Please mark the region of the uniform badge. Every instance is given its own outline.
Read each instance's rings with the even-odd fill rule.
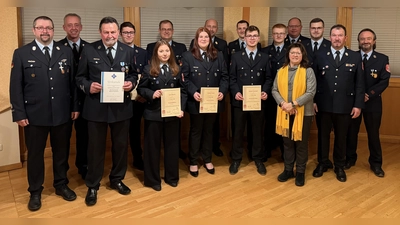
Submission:
[[[35,74],[31,74],[32,79],[33,78],[37,76]]]
[[[59,46],[56,46],[56,49],[59,50],[60,50]]]
[[[80,85],[80,89],[84,92],[85,92],[84,85]]]
[[[63,65],[63,62],[59,62],[58,64],[61,66],[59,68],[61,72],[63,75],[65,72]]]
[[[232,52],[230,53],[234,54],[235,53],[235,49],[232,49]]]
[[[217,73],[213,74],[216,76],[214,77],[217,77]]]
[[[84,44],[83,42],[82,47],[86,45]]]
[[[121,70],[123,72],[125,72],[125,62],[120,62]]]
[[[327,52],[327,55],[330,55],[330,52]]]
[[[242,52],[242,55],[245,55],[245,52]]]
[[[69,43],[64,43],[65,46],[69,45],[67,44]]]
[[[218,43],[219,42],[215,41],[215,44],[218,45]]]
[[[373,58],[376,58],[376,55],[373,55]]]
[[[12,61],[11,66],[12,69],[14,67],[14,63]]]
[[[101,46],[98,46],[98,49],[101,49]]]
[[[260,74],[261,73],[257,72],[257,76],[260,76]]]
[[[201,74],[202,73],[198,73],[199,77]]]
[[[36,50],[36,46],[33,46],[32,49],[34,52]]]
[[[348,56],[348,54],[349,53],[345,52],[345,55]]]
[[[184,81],[184,74],[182,72],[181,77],[182,81]]]
[[[386,71],[390,73],[390,68],[389,64],[386,64],[386,68],[385,66]]]
[[[371,75],[373,78],[377,78],[378,74],[377,76],[377,70],[373,69],[371,69]]]

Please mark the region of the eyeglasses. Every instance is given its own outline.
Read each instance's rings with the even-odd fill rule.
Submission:
[[[51,31],[55,28],[51,27],[34,27],[36,30],[41,31],[45,30],[50,31]]]
[[[164,31],[168,31],[170,32],[174,29],[170,28],[161,28],[161,31],[166,32]]]
[[[247,35],[244,37],[252,39],[259,37],[259,35]]]
[[[121,32],[122,34],[127,36],[128,35],[133,35],[136,33],[133,31],[129,32],[123,31],[125,32]]]
[[[273,33],[273,35],[278,36],[284,36],[286,34],[284,33]]]
[[[303,53],[299,52],[289,52],[289,54],[294,55],[301,55]]]

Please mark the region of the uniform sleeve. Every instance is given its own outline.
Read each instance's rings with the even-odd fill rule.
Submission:
[[[219,92],[223,93],[224,95],[228,92],[229,86],[229,76],[225,59],[222,56],[221,58],[222,54],[218,53],[218,59],[220,66],[221,74],[221,78],[219,86]]]
[[[199,92],[199,88],[190,80],[190,76],[191,70],[190,72],[191,67],[190,62],[190,57],[194,57],[190,54],[184,54],[184,56],[182,58],[182,69],[181,67],[184,82],[184,86],[189,96],[193,96],[195,92]]]
[[[10,77],[10,86],[9,90],[10,96],[10,100],[12,112],[13,122],[19,121],[25,119],[27,119],[24,102],[24,75],[23,77],[24,70],[22,62],[22,60],[19,55],[19,51],[18,49],[14,51],[12,62],[12,67]]]
[[[383,58],[382,68],[380,68],[381,73],[379,77],[379,82],[372,86],[367,89],[366,92],[369,96],[370,99],[381,95],[384,90],[388,87],[389,83],[389,79],[391,75],[389,65],[389,59],[388,57],[384,55],[382,58]]]
[[[361,57],[358,57],[358,59],[356,63],[357,67],[357,71],[356,71],[354,80],[355,88],[354,87],[355,93],[355,99],[353,107],[359,108],[362,109],[364,108],[364,104],[365,88],[365,84],[362,67]],[[357,56],[359,56],[358,53]]]
[[[242,90],[240,90],[239,86],[237,83],[237,57],[234,57],[232,54],[232,58],[229,73],[229,78],[230,76],[229,82],[230,90],[233,97],[235,97],[235,96],[238,92],[242,92]]]
[[[89,77],[88,64],[87,49],[88,51],[89,46],[88,46],[84,48],[81,54],[81,57],[78,66],[77,72],[75,77],[76,81],[76,84],[79,89],[83,91],[86,95],[90,95],[90,87],[93,82],[94,81],[91,81]]]
[[[153,95],[155,91],[154,91],[149,88],[151,80],[150,82],[150,80],[149,65],[145,67],[141,78],[139,83],[137,89],[138,94],[143,97],[149,102],[152,102],[153,100]]]

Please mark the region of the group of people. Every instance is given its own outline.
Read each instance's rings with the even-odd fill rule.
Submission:
[[[374,31],[368,28],[361,31],[358,36],[360,52],[355,52],[345,47],[347,29],[338,23],[330,29],[330,41],[323,38],[324,21],[318,17],[310,21],[310,39],[301,35],[302,24],[300,18],[290,18],[288,25],[276,24],[272,27],[273,43],[261,49],[259,28],[242,19],[237,24],[238,39],[229,43],[217,37],[218,23],[213,19],[206,20],[204,27],[197,28],[189,49],[183,44],[172,40],[174,30],[172,21],[164,20],[159,23],[160,41],[148,44],[145,50],[134,44],[135,26],[129,22],[118,23],[113,17],[104,17],[99,24],[100,40],[89,44],[80,38],[82,27],[80,16],[71,12],[64,17],[65,38],[57,42],[53,40],[54,23],[48,16],[38,16],[33,23],[34,41],[15,50],[12,62],[10,92],[13,120],[24,128],[28,157],[27,167],[30,198],[28,205],[30,211],[40,210],[44,178],[44,150],[49,133],[53,154],[54,192],[69,202],[76,199],[76,193],[69,188],[67,174],[71,132],[74,126],[76,133],[76,155],[75,164],[88,189],[84,202],[89,206],[95,205],[104,167],[107,130],[111,132],[112,167],[109,175],[110,187],[125,196],[132,191],[123,182],[127,168],[127,151],[129,144],[132,151],[134,167],[144,171],[144,185],[157,191],[161,191],[160,163],[162,143],[164,151],[164,182],[173,187],[177,187],[179,182],[179,159],[189,158],[189,174],[195,177],[199,176],[199,165],[203,165],[208,174],[215,174],[212,155],[223,156],[219,140],[219,122],[228,94],[231,106],[233,142],[230,154],[231,161],[229,172],[233,175],[238,172],[244,151],[243,143],[244,131],[247,125],[248,155],[255,164],[258,173],[264,176],[267,172],[264,162],[271,156],[271,151],[280,146],[284,163],[283,171],[278,177],[280,183],[294,177],[296,186],[305,185],[305,172],[308,159],[308,140],[312,121],[315,115],[318,129],[318,164],[312,175],[317,178],[333,166],[338,181],[346,181],[345,170],[355,165],[358,133],[362,114],[367,129],[370,154],[369,163],[375,175],[383,177],[379,129],[382,112],[381,94],[388,85],[390,70],[387,56],[375,51],[376,37]],[[101,74],[107,71],[124,72],[123,103],[101,103],[102,84]],[[163,118],[161,109],[163,89],[179,88],[181,109],[179,115]],[[200,104],[203,100],[202,91],[206,87],[218,88],[216,96],[217,106],[216,113],[203,113]],[[243,103],[245,86],[260,86],[260,109],[250,111]],[[190,115],[189,150],[187,155],[181,148],[181,119],[186,113]],[[333,128],[335,135],[333,154],[333,164],[329,159],[330,133]],[[142,151],[141,134],[141,121],[143,116],[144,122],[144,142]]]

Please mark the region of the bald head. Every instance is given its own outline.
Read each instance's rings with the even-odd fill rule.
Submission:
[[[214,37],[218,30],[218,22],[214,19],[208,19],[207,21],[206,19],[205,26],[208,30],[209,29],[210,32],[212,37]]]

